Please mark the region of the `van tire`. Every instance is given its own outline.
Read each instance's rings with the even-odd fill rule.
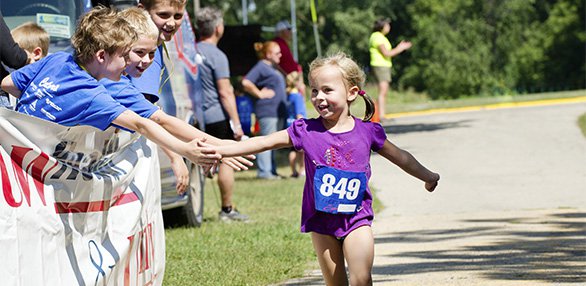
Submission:
[[[200,227],[203,221],[204,195],[205,177],[202,168],[198,165],[189,162],[189,169],[190,177],[188,189],[188,203],[182,207],[182,210],[188,226],[196,227]]]

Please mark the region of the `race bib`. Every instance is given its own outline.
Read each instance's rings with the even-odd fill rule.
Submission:
[[[318,166],[314,178],[314,186],[315,208],[319,211],[335,214],[339,213],[344,214],[352,214],[356,212],[361,205],[367,185],[367,180],[365,172],[357,172],[345,171],[330,167],[324,166]]]

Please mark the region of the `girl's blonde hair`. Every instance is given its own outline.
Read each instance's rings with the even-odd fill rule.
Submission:
[[[296,71],[294,71],[286,75],[286,89],[288,93],[295,92],[297,91],[297,87],[299,83],[300,79],[300,73]]]
[[[279,44],[273,41],[267,41],[263,43],[260,42],[254,43],[254,48],[257,53],[257,57],[260,59],[266,59],[266,55],[270,49],[271,49],[275,46],[279,46],[277,45]]]
[[[316,59],[309,65],[309,77],[311,81],[315,77],[314,73],[316,70],[325,66],[332,66],[338,68],[342,75],[342,77],[347,89],[357,86],[359,90],[358,94],[364,98],[366,107],[365,114],[363,121],[370,121],[374,114],[375,109],[375,105],[372,99],[364,92],[363,88],[366,76],[363,70],[359,67],[357,63],[344,53],[339,52],[328,56]]]
[[[130,24],[131,28],[135,30],[139,38],[146,37],[152,40],[158,40],[159,36],[159,31],[156,25],[152,20],[150,16],[147,11],[141,8],[135,7],[131,7],[121,11],[119,16],[124,19]]]
[[[75,52],[75,57],[78,62],[82,64],[86,64],[92,61],[94,56],[99,50],[103,50],[111,55],[120,50],[128,49],[137,39],[137,34],[126,20],[120,17],[118,13],[113,9],[102,6],[97,6],[85,14],[80,20],[71,41]]]

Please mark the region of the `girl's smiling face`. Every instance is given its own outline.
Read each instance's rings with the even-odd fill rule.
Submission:
[[[176,5],[171,5],[167,3],[158,3],[150,9],[149,12],[153,21],[156,25],[159,30],[160,34],[160,41],[170,41],[175,33],[179,28],[183,19],[185,7],[176,7]]]
[[[128,59],[129,57],[128,65],[125,70],[127,74],[133,77],[140,77],[143,73],[152,63],[154,59],[155,54],[157,47],[157,40],[152,39],[147,37],[140,37],[138,41],[133,45],[129,53]]]
[[[347,88],[340,69],[335,66],[327,65],[313,71],[310,77],[311,99],[312,104],[316,110],[323,119],[336,121],[341,117],[339,116],[349,115],[349,102],[353,101],[356,98],[358,87],[354,86],[349,89]]]

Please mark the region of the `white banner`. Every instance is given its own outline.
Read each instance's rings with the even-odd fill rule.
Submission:
[[[0,180],[3,192],[0,197],[0,285],[161,285],[164,276],[165,254],[164,228],[160,204],[160,176],[157,148],[142,137],[112,128],[105,131],[83,126],[70,128],[0,108]]]

